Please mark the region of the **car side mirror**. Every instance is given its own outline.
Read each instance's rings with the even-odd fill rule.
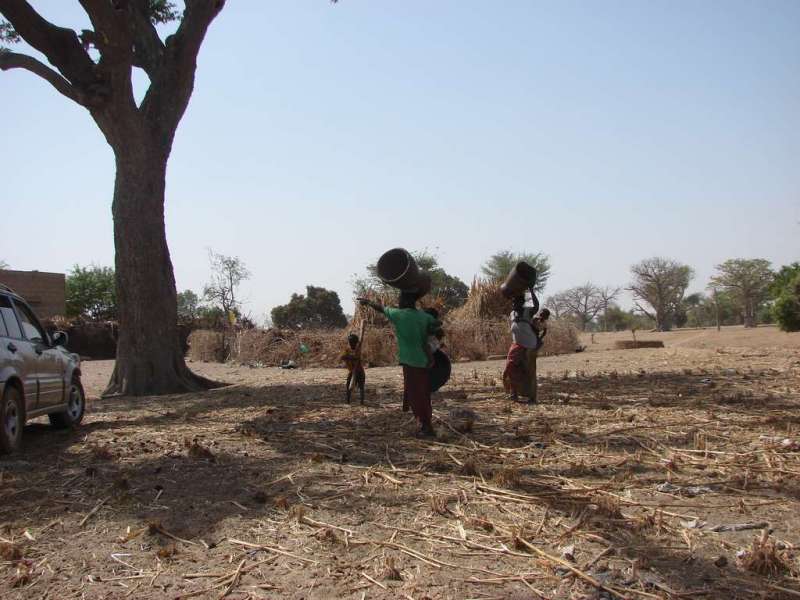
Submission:
[[[52,340],[53,346],[62,346],[66,347],[68,340],[68,333],[61,331],[55,331],[52,336]]]

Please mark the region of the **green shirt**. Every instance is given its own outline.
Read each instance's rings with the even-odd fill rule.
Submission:
[[[422,311],[415,309],[384,308],[384,314],[394,327],[397,340],[399,362],[404,365],[423,368],[428,366],[428,359],[425,349],[428,335],[435,326],[437,322],[432,316]]]

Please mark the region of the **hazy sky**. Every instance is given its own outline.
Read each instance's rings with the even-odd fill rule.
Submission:
[[[255,319],[310,283],[336,289],[351,313],[349,280],[387,248],[434,249],[446,269],[469,282],[487,256],[502,248],[548,253],[554,268],[547,294],[589,280],[602,284],[627,284],[631,263],[659,254],[685,261],[697,270],[692,289],[703,289],[716,264],[729,257],[765,257],[777,265],[800,259],[800,1],[559,2],[462,0],[341,0],[231,0],[212,26],[201,53],[194,96],[177,135],[167,178],[167,231],[179,290],[201,290],[208,277],[207,249],[241,257],[253,273],[242,292]],[[87,113],[25,71],[0,72],[0,170],[0,257],[16,268],[66,272],[73,264],[114,264],[110,204],[114,173],[112,153]],[[78,29],[88,26],[76,0],[42,0],[32,3],[53,22]]]

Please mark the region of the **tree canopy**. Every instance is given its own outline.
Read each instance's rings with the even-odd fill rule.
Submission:
[[[769,296],[770,285],[774,282],[774,275],[770,267],[770,262],[764,259],[730,259],[717,266],[717,274],[711,278],[711,284],[728,292],[737,304],[742,314],[745,327],[754,327],[756,323],[756,315],[759,307]]]
[[[770,290],[774,299],[771,311],[781,330],[788,332],[800,331],[800,263],[795,262],[789,265],[783,266],[776,275]]]
[[[671,329],[680,311],[685,292],[694,274],[692,268],[675,260],[661,257],[655,257],[641,261],[631,267],[633,279],[628,289],[633,293],[637,308],[644,314],[656,322],[656,328],[660,331],[666,331]]]
[[[280,328],[303,328],[307,329],[324,328],[341,328],[347,326],[347,320],[343,312],[338,294],[334,291],[310,285],[306,289],[306,294],[292,294],[289,304],[278,306],[272,309],[271,314],[273,325]]]
[[[559,292],[547,300],[558,310],[554,316],[559,317],[566,315],[574,317],[583,332],[595,318],[607,306],[604,296],[599,288],[590,282]]]
[[[770,285],[770,293],[773,298],[777,298],[792,282],[797,276],[800,276],[800,262],[794,262],[790,264],[782,266],[774,275],[772,283]]]
[[[177,309],[179,321],[185,323],[192,323],[199,317],[199,306],[200,300],[197,294],[191,290],[186,290],[177,294]]]
[[[211,281],[204,287],[203,296],[205,302],[211,306],[220,308],[224,315],[238,314],[241,307],[240,301],[237,297],[239,287],[243,281],[249,279],[250,273],[245,264],[240,258],[216,253],[209,249],[209,258],[211,269]]]
[[[66,312],[68,317],[78,317],[93,320],[115,320],[117,316],[117,301],[115,285],[115,273],[113,268],[94,265],[87,267],[81,267],[76,264],[66,276]]]
[[[549,256],[541,252],[537,253],[515,252],[508,250],[501,250],[490,256],[481,268],[482,274],[492,281],[503,281],[518,262],[526,262],[537,270],[537,281],[535,287],[537,293],[544,292],[551,268]]]

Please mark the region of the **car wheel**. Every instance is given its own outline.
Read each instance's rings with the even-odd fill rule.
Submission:
[[[0,402],[0,452],[16,452],[21,446],[24,423],[24,412],[22,396],[19,390],[15,387],[10,386],[6,390]]]
[[[85,410],[85,394],[81,383],[78,377],[74,377],[68,390],[68,399],[66,411],[48,415],[51,425],[58,428],[64,428],[76,426],[82,421]]]

